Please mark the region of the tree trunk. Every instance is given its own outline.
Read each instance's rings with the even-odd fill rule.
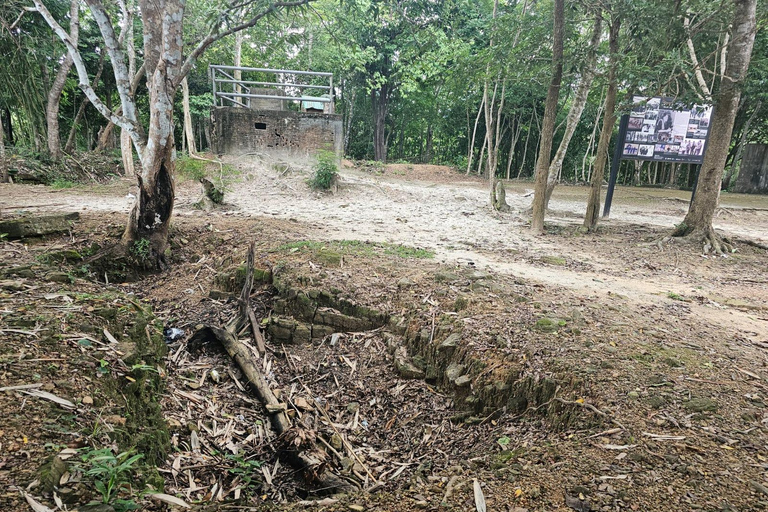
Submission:
[[[6,183],[10,181],[10,177],[8,172],[8,168],[6,164],[6,154],[4,138],[4,131],[2,119],[2,116],[0,116],[0,183]]]
[[[373,136],[374,150],[374,160],[386,163],[387,155],[386,122],[388,112],[388,103],[390,94],[390,90],[388,84],[383,84],[377,89],[371,91],[371,97],[374,126]]]
[[[50,155],[54,161],[58,161],[61,157],[61,144],[59,122],[58,117],[62,91],[65,85],[67,76],[73,64],[73,59],[67,50],[56,74],[54,81],[48,93],[46,108],[47,136],[47,144]],[[69,36],[76,46],[79,36],[79,2],[76,0],[72,0],[70,10],[70,27]]]
[[[564,9],[564,0],[555,0],[554,6],[552,78],[549,86],[545,103],[545,110],[540,137],[540,145],[535,175],[535,187],[532,211],[531,230],[535,233],[544,233],[545,199],[548,171],[551,154],[559,93],[561,85],[563,70]]]
[[[740,166],[740,162],[744,147],[747,142],[749,132],[751,125],[761,108],[762,102],[758,100],[752,113],[746,122],[739,141],[737,150],[729,169],[722,183],[722,190],[726,190],[729,188],[734,176],[738,177],[737,166]]]
[[[597,149],[595,164],[592,172],[589,198],[583,226],[590,232],[595,230],[598,222],[601,203],[601,193],[610,142],[616,120],[615,107],[618,86],[617,81],[617,72],[619,44],[620,19],[617,13],[612,14],[609,41],[609,82],[608,89],[606,94],[603,123]]]
[[[695,234],[702,237],[706,253],[710,248],[717,253],[730,251],[730,246],[722,241],[714,232],[712,222],[717,205],[724,168],[731,140],[732,132],[741,94],[741,87],[747,73],[754,43],[756,28],[756,0],[734,0],[735,7],[732,24],[734,32],[726,66],[726,71],[716,98],[711,121],[711,133],[716,134],[710,140],[702,163],[694,199],[684,220],[674,234],[681,236]]]
[[[15,141],[12,124],[12,117],[10,111],[11,110],[7,108],[2,111],[3,119],[3,127],[7,132],[7,141],[8,145],[13,146],[15,145]]]
[[[565,132],[553,159],[549,166],[544,204],[544,209],[547,209],[551,196],[560,176],[564,159],[571,140],[585,108],[594,77],[597,60],[597,51],[602,31],[602,19],[599,11],[596,16],[587,57],[577,89],[567,116]]]
[[[192,155],[197,153],[197,151],[195,143],[189,99],[189,90],[187,78],[186,77],[181,81],[183,96],[183,118],[184,130],[186,137],[186,142],[189,154]]]
[[[471,171],[475,145],[478,123],[479,125],[479,119],[483,112],[485,103],[485,95],[484,95],[480,105],[478,111],[475,121],[471,139],[468,150],[468,160],[467,165],[466,174],[469,175]]]

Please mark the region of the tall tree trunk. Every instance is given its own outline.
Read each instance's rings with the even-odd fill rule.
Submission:
[[[12,118],[11,113],[9,108],[7,108],[2,110],[3,120],[2,124],[7,133],[7,137],[8,145],[13,146],[15,145],[15,141],[12,124]]]
[[[761,108],[762,102],[758,100],[752,113],[749,118],[748,118],[742,131],[737,150],[729,169],[723,181],[721,189],[726,190],[728,189],[734,176],[738,176],[737,167],[738,165],[740,169],[740,162],[744,147],[747,142],[749,132],[751,125]]]
[[[564,10],[564,0],[555,0],[554,5],[552,77],[548,90],[545,105],[545,110],[540,137],[540,145],[535,175],[535,181],[534,198],[532,208],[531,230],[535,233],[544,233],[545,199],[547,178],[552,146],[559,94],[562,79],[563,69]]]
[[[75,116],[63,151],[68,154],[73,152],[75,148],[76,137],[77,133],[77,128],[85,113],[87,106],[90,103],[86,95],[81,103]],[[103,72],[106,54],[106,53],[102,51],[99,58],[99,66],[90,87],[95,88],[98,84]]]
[[[50,155],[53,160],[58,161],[61,157],[61,144],[59,122],[58,117],[62,91],[65,85],[67,76],[73,64],[73,60],[68,51],[65,53],[47,97],[46,110],[47,136],[47,144]],[[79,36],[79,0],[72,0],[70,10],[70,24],[69,37],[76,46]]]
[[[467,165],[466,174],[469,175],[471,171],[473,160],[476,137],[479,120],[484,110],[485,102],[485,93],[481,101],[475,121],[471,139],[468,150],[468,159]]]
[[[183,116],[184,130],[186,138],[186,143],[189,155],[193,155],[197,153],[194,136],[189,98],[189,90],[187,78],[186,77],[181,81],[183,96],[182,102],[183,104]]]
[[[386,121],[388,113],[388,105],[390,93],[390,88],[388,84],[382,84],[379,88],[371,91],[371,98],[373,114],[374,128],[373,136],[374,150],[374,160],[382,162],[386,162],[387,156]]]
[[[585,108],[594,77],[597,60],[597,51],[602,31],[602,18],[599,11],[596,15],[588,53],[577,89],[567,116],[565,132],[558,148],[549,166],[544,205],[545,210],[547,209],[551,196],[560,176],[564,159],[571,140]]]
[[[235,34],[234,61],[234,67],[242,67],[242,48],[244,35],[242,31]],[[242,71],[238,69],[234,70],[233,77],[235,80],[240,81],[242,80]],[[242,87],[240,83],[236,83],[235,86],[235,93],[242,93]],[[250,98],[247,99],[250,101]]]
[[[718,201],[724,168],[731,140],[732,132],[741,94],[741,87],[747,73],[754,43],[756,28],[756,0],[734,0],[735,7],[732,24],[734,31],[727,60],[725,76],[721,83],[716,98],[710,126],[711,133],[717,134],[709,142],[701,167],[695,195],[688,212],[675,234],[681,236],[694,234],[702,237],[706,249],[711,248],[715,253],[728,252],[731,248],[714,233],[712,222]]]
[[[121,27],[120,40],[125,41],[126,52],[128,59],[128,74],[132,81],[136,75],[136,57],[134,39],[133,18],[134,20],[134,0],[120,0],[120,4],[123,15],[123,22]],[[120,141],[121,157],[125,176],[132,177],[136,175],[134,160],[134,152],[130,134],[127,130],[121,128],[120,135]]]
[[[589,198],[583,225],[590,232],[595,230],[598,222],[601,203],[601,193],[610,142],[616,120],[615,106],[618,87],[617,80],[617,73],[619,44],[620,20],[618,13],[612,13],[609,41],[609,82],[605,100],[604,117],[597,149],[595,164],[592,172]]]
[[[6,154],[4,138],[4,131],[2,119],[2,116],[0,116],[0,183],[5,183],[10,181],[10,177],[8,172],[8,168],[6,164]]]

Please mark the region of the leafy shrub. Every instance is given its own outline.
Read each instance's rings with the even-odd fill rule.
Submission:
[[[317,162],[313,168],[314,172],[308,182],[310,187],[314,189],[327,190],[331,188],[337,180],[338,170],[336,155],[330,151],[322,151],[317,156]]]

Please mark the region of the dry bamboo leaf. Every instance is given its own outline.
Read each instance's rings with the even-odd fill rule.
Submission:
[[[481,486],[478,480],[474,478],[473,484],[475,503],[477,512],[486,512],[486,504],[484,495],[482,491]]]
[[[47,507],[38,502],[28,494],[23,492],[23,495],[30,506],[34,512],[54,512],[54,510]]]
[[[106,338],[110,343],[117,344],[118,340],[107,330],[108,329],[104,327],[103,332]]]
[[[75,404],[68,400],[59,397],[51,393],[36,389],[29,391],[23,390],[22,392],[28,395],[33,396],[51,401],[60,405],[66,408],[75,408]]]
[[[191,450],[195,453],[199,454],[200,452],[200,442],[199,437],[196,431],[192,430],[190,438],[190,442]]]
[[[183,508],[191,508],[191,506],[183,500],[174,496],[162,493],[154,493],[147,495],[151,498],[158,501],[172,505],[179,506]]]
[[[623,445],[609,444],[606,444],[602,445],[596,445],[604,449],[611,450],[625,450],[633,448],[634,448],[638,445]]]

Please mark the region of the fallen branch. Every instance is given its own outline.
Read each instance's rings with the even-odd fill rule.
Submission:
[[[221,343],[227,352],[240,367],[257,396],[269,414],[272,425],[279,437],[286,439],[291,437],[291,432],[296,430],[286,413],[287,407],[285,403],[280,402],[270,387],[260,369],[261,363],[260,354],[251,347],[238,339],[236,334],[245,326],[250,324],[258,345],[258,325],[249,304],[249,299],[253,280],[254,244],[250,243],[246,281],[240,296],[239,313],[227,323],[225,329],[213,326],[204,326],[193,335],[188,343],[201,342],[213,339]],[[285,452],[292,464],[302,470],[307,481],[329,493],[358,491],[357,486],[329,471],[325,453],[312,442],[309,446],[298,446]]]

